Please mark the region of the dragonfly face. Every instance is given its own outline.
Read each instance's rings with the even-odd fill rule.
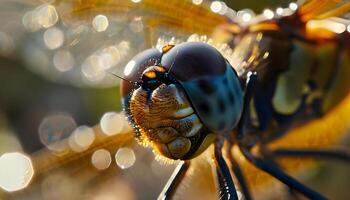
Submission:
[[[173,82],[172,81],[171,78],[167,75],[166,70],[164,67],[158,66],[150,66],[143,72],[141,80],[142,80],[142,86],[143,90],[149,91],[154,90],[162,84],[166,84],[168,85]]]
[[[231,132],[235,127],[240,117],[242,110],[242,97],[241,86],[234,70],[215,49],[203,43],[184,43],[174,47],[165,46],[158,59],[156,55],[152,59],[156,61],[149,66],[143,67],[145,63],[149,63],[150,59],[147,55],[137,56],[132,60],[140,66],[135,66],[128,78],[138,82],[134,74],[141,74],[139,70],[143,70],[139,87],[132,91],[128,87],[123,87],[122,93],[127,94],[124,98],[124,105],[137,132],[138,138],[143,144],[150,144],[159,154],[172,159],[189,159],[198,155],[212,143],[215,137],[214,133],[223,134]],[[130,84],[125,81],[123,84]]]

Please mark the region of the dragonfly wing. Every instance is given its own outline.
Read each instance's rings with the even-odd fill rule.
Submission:
[[[192,34],[205,35],[211,35],[217,26],[228,21],[224,16],[211,11],[207,3],[196,5],[189,1],[176,0],[172,1],[156,1],[144,0],[138,3],[129,0],[117,1],[107,1],[91,0],[83,1],[75,0],[71,1],[65,0],[59,0],[47,2],[33,0],[29,1],[12,1],[6,0],[2,7],[6,13],[16,13],[16,20],[12,20],[8,17],[0,19],[11,28],[5,28],[13,33],[13,39],[19,41],[17,47],[20,52],[19,56],[25,61],[29,69],[51,80],[82,87],[110,87],[119,83],[114,77],[109,75],[110,71],[122,76],[124,67],[133,56],[142,50],[166,43],[176,43],[184,41]],[[5,23],[7,21],[16,21],[16,27],[13,23]]]
[[[301,4],[298,12],[302,17],[303,21],[305,22],[312,19],[324,19],[332,17],[338,17],[346,14],[350,12],[350,2],[346,0],[309,0]]]
[[[210,34],[216,26],[225,22],[227,20],[222,16],[211,12],[206,4],[196,5],[189,1],[184,1],[178,0],[166,2],[164,1],[158,1],[144,0],[138,4],[128,0],[122,1],[104,1],[92,0],[81,2],[83,1],[68,1],[60,0],[55,3],[59,10],[62,9],[62,18],[70,23],[86,21],[89,23],[96,14],[113,15],[120,15],[124,16],[124,20],[130,20],[139,15],[143,16],[146,28],[154,28],[161,27],[166,28],[175,33],[178,32],[182,34],[186,33],[189,34],[195,33],[202,34]]]

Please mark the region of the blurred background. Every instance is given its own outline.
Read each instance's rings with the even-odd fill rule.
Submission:
[[[155,6],[142,6],[142,0],[119,1],[115,4],[111,3],[108,7],[103,7],[103,1],[70,1],[0,0],[0,7],[0,188],[0,199],[86,199],[101,200],[124,199],[155,199],[177,163],[163,164],[155,160],[153,152],[134,143],[130,128],[121,109],[119,80],[110,73],[122,75],[129,61],[136,53],[166,41],[182,40],[196,33],[209,35],[224,18],[210,9],[211,1],[185,1],[173,12],[163,10],[161,1],[144,1]],[[336,199],[350,199],[350,194],[347,190],[350,179],[350,171],[348,166],[334,163],[323,163],[308,175],[308,184]],[[257,0],[234,0],[223,2],[236,13],[243,11],[249,14],[260,13],[267,8],[274,10],[279,7],[288,7],[291,1]],[[189,184],[182,189],[186,198],[195,198],[199,191],[203,196],[199,199],[215,199],[215,189],[212,184],[210,173],[204,173],[210,170],[203,166],[203,176],[195,176],[197,189]],[[184,12],[196,5],[201,7],[192,12],[193,21],[188,21],[192,26],[173,24],[171,20],[180,20],[176,12]],[[170,21],[164,21],[162,26],[153,25],[159,16],[168,17]],[[205,19],[212,19],[209,24]],[[208,186],[201,188],[202,183]],[[197,27],[192,24],[198,23]]]

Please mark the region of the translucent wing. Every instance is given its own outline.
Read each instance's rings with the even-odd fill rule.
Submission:
[[[332,17],[338,17],[346,14],[349,13],[350,7],[350,2],[346,0],[306,0],[300,7],[299,12],[302,17],[303,21],[307,21],[313,19],[324,19]]]
[[[197,33],[200,34],[210,34],[218,24],[224,23],[225,19],[223,16],[211,12],[207,5],[204,4],[196,5],[189,1],[172,1],[170,2],[145,0],[139,3],[134,3],[131,1],[105,1],[91,0],[82,2],[80,1],[68,1],[60,0],[55,3],[58,10],[62,10],[62,19],[70,24],[86,22],[90,23],[93,17],[99,14],[121,16],[125,22],[131,22],[135,16],[141,15],[143,18],[145,30],[154,28],[155,29],[159,29],[159,27],[170,29],[172,33],[187,34]]]
[[[310,38],[331,39],[337,38],[337,34],[344,33],[347,29],[350,30],[349,26],[350,22],[347,18],[350,11],[350,2],[345,0],[339,0],[341,1],[333,0],[322,0],[320,1],[310,0],[299,6],[298,14],[303,22],[306,23],[306,36]]]
[[[19,55],[23,58],[29,69],[51,80],[76,86],[101,87],[108,87],[120,83],[108,73],[111,71],[122,76],[122,70],[129,60],[138,52],[156,46],[158,39],[176,43],[175,39],[183,40],[192,34],[210,35],[216,26],[225,22],[226,18],[219,14],[211,12],[207,3],[197,5],[189,1],[178,0],[174,1],[153,1],[149,0],[137,1],[124,0],[120,1],[115,0],[109,1],[90,0],[84,1],[75,0],[71,1],[66,0],[48,1],[14,1],[6,0],[2,5],[4,17],[2,21],[10,27],[5,27],[9,35],[13,32],[12,36],[16,43]],[[15,18],[9,17],[16,14]]]

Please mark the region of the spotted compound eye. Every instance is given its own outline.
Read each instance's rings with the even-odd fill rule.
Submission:
[[[132,123],[141,142],[149,144],[160,154],[172,159],[190,159],[205,150],[212,142],[215,134],[222,134],[232,131],[237,124],[241,115],[243,104],[243,96],[241,86],[234,69],[216,49],[204,43],[191,42],[173,46],[166,46],[162,52],[154,49],[148,50],[132,58],[132,68],[128,63],[126,79],[141,83],[138,88],[125,81],[122,84],[122,91],[124,107]]]
[[[235,71],[228,61],[214,48],[206,43],[192,42],[188,42],[175,46],[162,56],[161,61],[161,65],[169,69],[172,65],[171,73],[183,88],[196,112],[204,125],[211,131],[217,133],[231,132],[237,124],[240,118],[243,106],[243,96],[240,82]]]

